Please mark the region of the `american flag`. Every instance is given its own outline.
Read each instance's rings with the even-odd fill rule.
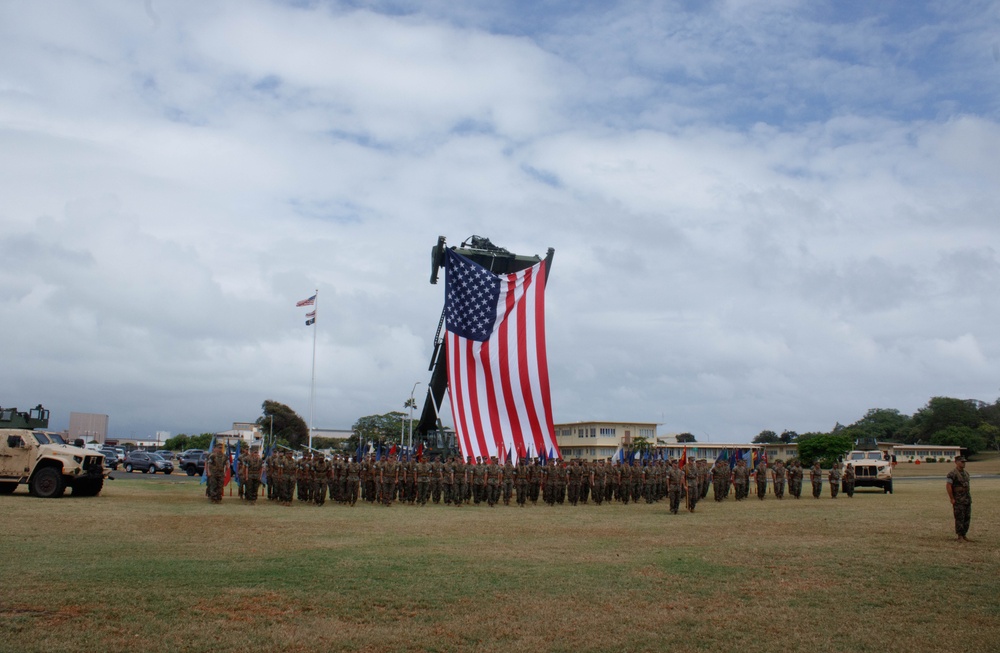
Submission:
[[[529,451],[550,451],[559,456],[553,425],[545,344],[544,315],[545,261],[515,273],[498,276],[452,250],[446,250],[446,290],[445,291],[446,347],[449,392],[453,418],[463,456],[492,456],[511,447],[522,458]]]
[[[311,306],[315,304],[316,294],[306,299],[296,302],[296,307]]]
[[[316,315],[316,310],[313,310],[313,311],[306,313],[305,317],[308,318],[314,318]]]

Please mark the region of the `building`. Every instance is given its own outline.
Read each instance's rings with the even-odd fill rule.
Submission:
[[[233,422],[232,429],[225,431],[216,433],[216,442],[235,446],[237,442],[241,442],[247,445],[260,447],[262,442],[262,436],[261,427],[254,422]]]
[[[109,415],[71,412],[68,432],[69,440],[83,439],[86,443],[95,442],[103,444],[107,438],[109,419]]]
[[[894,444],[891,451],[897,463],[908,462],[954,462],[954,457],[961,454],[961,447],[956,446],[934,445],[908,445]]]
[[[564,460],[577,459],[593,460],[611,458],[622,448],[627,449],[635,445],[637,439],[650,443],[657,443],[657,423],[628,422],[588,421],[584,422],[554,424],[556,441]],[[533,451],[532,456],[538,455]]]

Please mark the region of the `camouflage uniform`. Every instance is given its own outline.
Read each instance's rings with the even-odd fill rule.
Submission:
[[[739,459],[733,471],[734,484],[735,488],[735,497],[737,501],[741,501],[747,498],[749,486],[749,471],[744,460]]]
[[[816,461],[810,470],[810,477],[812,485],[812,493],[814,498],[819,499],[822,491],[822,472],[819,461]]]
[[[758,499],[762,500],[766,497],[767,481],[767,476],[768,468],[765,462],[762,460],[757,465],[755,469],[755,474]]]
[[[675,460],[670,462],[670,466],[667,472],[667,488],[669,499],[670,512],[674,514],[678,513],[681,497],[683,493],[684,476],[684,472],[678,465],[677,461]]]
[[[255,503],[259,492],[261,475],[263,466],[263,462],[257,450],[253,450],[245,462],[244,467],[244,476],[245,480],[244,499],[251,503]]]
[[[791,465],[788,472],[789,482],[789,494],[798,500],[801,496],[803,477],[803,472],[800,461],[796,460]]]
[[[947,474],[946,482],[950,489],[949,495],[952,502],[956,536],[961,541],[965,541],[969,529],[971,517],[971,501],[970,478],[964,467],[964,459],[956,456],[956,468]]]
[[[505,505],[509,506],[513,493],[513,489],[515,477],[515,468],[508,458],[502,469],[502,474],[501,478],[502,486],[502,498]]]
[[[343,501],[351,506],[354,506],[358,497],[362,467],[360,463],[353,461],[349,461],[346,466],[345,471],[346,482],[344,495],[342,497]]]
[[[831,498],[836,499],[839,493],[841,476],[840,469],[835,462],[828,474],[828,479],[830,486]]]
[[[712,469],[712,479],[714,498],[715,502],[721,502],[726,494],[726,484],[730,471],[728,466],[723,460],[717,460]]]
[[[781,460],[777,460],[772,470],[773,478],[773,486],[775,497],[778,499],[783,499],[786,479],[786,469]]]
[[[700,498],[700,491],[699,470],[697,461],[690,459],[684,466],[684,474],[686,486],[687,502],[687,507],[690,512],[694,512],[697,503]]]
[[[416,476],[416,487],[417,495],[416,500],[421,506],[425,505],[430,497],[431,478],[432,470],[431,464],[427,462],[417,462],[414,469]]]
[[[228,463],[228,457],[222,449],[220,444],[206,458],[206,470],[207,484],[206,493],[209,499],[214,503],[220,503],[222,499],[225,479],[225,470]]]
[[[853,498],[856,477],[856,473],[851,463],[847,463],[844,471],[842,483],[842,488],[844,492],[849,498]]]

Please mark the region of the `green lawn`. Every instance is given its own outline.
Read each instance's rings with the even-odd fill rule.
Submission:
[[[263,501],[253,508],[228,497],[221,506],[208,504],[199,485],[166,479],[110,482],[99,498],[38,500],[23,491],[1,498],[0,650],[19,651],[322,651],[333,650],[490,651],[773,650],[782,652],[946,650],[960,642],[965,651],[1000,651],[1000,513],[1000,479],[973,480],[972,544],[954,543],[950,507],[940,480],[899,481],[894,495],[860,491],[854,498],[703,503],[696,514],[669,515],[665,504],[506,508],[429,506],[281,507]]]

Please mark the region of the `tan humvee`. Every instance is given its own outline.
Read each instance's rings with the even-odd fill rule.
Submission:
[[[104,481],[109,472],[104,468],[104,457],[101,453],[66,444],[60,435],[27,428],[0,428],[0,494],[12,494],[19,484],[26,483],[31,494],[38,497],[51,498],[62,496],[67,488],[71,488],[75,496],[95,496],[102,490]],[[39,407],[32,411],[32,419],[25,423],[26,413],[17,413],[15,409],[0,409],[0,424],[20,423],[26,425],[35,425],[41,422],[33,415],[37,411],[43,411],[46,425],[48,411]]]

